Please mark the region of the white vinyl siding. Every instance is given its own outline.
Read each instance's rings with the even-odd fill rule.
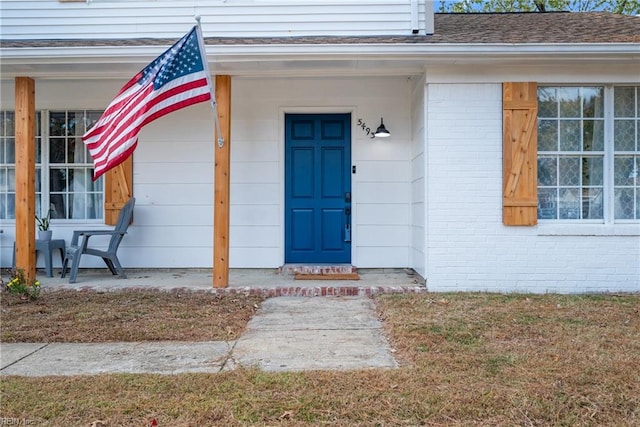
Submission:
[[[2,0],[2,39],[74,39],[179,38],[196,22],[193,16],[200,15],[204,37],[280,37],[317,35],[322,36],[411,35],[416,22],[421,34],[425,33],[428,21],[433,22],[432,7],[428,7],[425,0],[326,0],[293,1],[289,0],[217,0],[213,1],[179,0],[134,1],[92,0],[88,2],[60,2],[48,0]],[[416,1],[419,6],[411,8]],[[426,19],[428,12],[431,19]]]
[[[409,267],[410,171],[408,133],[409,102],[407,80],[403,78],[344,78],[329,79],[317,78],[283,79],[233,78],[232,91],[230,218],[230,263],[232,268],[278,268],[284,260],[284,117],[287,112],[352,113],[352,160],[358,171],[351,175],[353,194],[353,263],[361,268]],[[120,258],[126,268],[211,268],[213,259],[213,212],[214,138],[213,111],[206,102],[176,112],[143,128],[134,156],[133,193],[136,198],[135,220],[120,248]],[[53,106],[60,101],[78,110],[104,108],[116,94],[120,81],[68,81],[45,80],[38,84],[37,109],[44,105],[58,112]],[[390,138],[372,140],[355,125],[357,118],[378,125],[381,115],[392,134]],[[72,229],[87,228],[75,221],[73,226],[59,223],[53,225],[55,236],[70,240]],[[13,241],[13,230],[8,226],[1,237],[2,241]],[[74,99],[58,97],[60,91],[72,87]],[[100,266],[100,260],[83,259],[83,267]],[[10,260],[8,249],[3,246],[3,260]]]
[[[283,79],[235,78],[232,93],[233,114],[232,118],[231,223],[231,237],[230,260],[232,267],[250,267],[260,260],[264,267],[279,267],[284,261],[284,219],[284,117],[286,113],[352,113],[352,162],[357,172],[351,175],[353,198],[353,264],[362,268],[393,267],[409,266],[409,238],[410,194],[408,183],[410,179],[409,150],[407,135],[409,110],[407,81],[403,78],[343,78],[329,79],[317,78]],[[392,136],[385,139],[371,139],[356,123],[360,118],[370,127],[378,125],[381,115]]]

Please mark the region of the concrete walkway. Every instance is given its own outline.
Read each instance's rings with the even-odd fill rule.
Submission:
[[[375,313],[373,299],[360,297],[279,297],[266,299],[248,326],[246,331],[237,341],[203,342],[168,342],[68,344],[62,343],[0,343],[0,375],[38,376],[63,375],[89,375],[109,373],[143,373],[174,374],[192,372],[214,373],[239,367],[255,367],[267,371],[342,370],[378,368],[393,368],[397,366]]]

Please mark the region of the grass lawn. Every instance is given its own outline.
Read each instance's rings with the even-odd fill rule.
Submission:
[[[491,426],[590,425],[631,426],[640,424],[640,295],[604,295],[582,296],[467,294],[388,295],[376,297],[377,308],[401,368],[397,369],[343,372],[266,373],[246,368],[220,374],[148,375],[112,375],[38,378],[0,377],[0,417],[26,419],[37,425],[66,426],[89,426],[100,419],[96,426],[153,426],[193,426],[246,425],[429,426],[484,425]],[[199,340],[231,340],[237,338],[261,300],[243,296],[217,297],[204,293],[150,292],[72,292],[44,292],[36,302],[18,303],[2,293],[2,342],[27,341],[109,341],[182,339]]]

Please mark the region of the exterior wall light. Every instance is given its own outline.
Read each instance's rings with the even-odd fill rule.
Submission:
[[[377,137],[385,138],[390,136],[390,133],[386,128],[383,122],[383,118],[381,116],[381,123],[379,127],[377,129],[374,135]]]

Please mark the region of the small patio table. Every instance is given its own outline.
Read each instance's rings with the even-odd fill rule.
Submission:
[[[53,277],[52,268],[52,254],[55,249],[59,249],[61,257],[61,263],[65,262],[64,261],[66,248],[66,244],[64,239],[54,239],[44,240],[36,239],[36,257],[38,251],[42,252],[44,256],[45,264],[45,269],[47,277]],[[14,241],[13,252],[13,259],[12,264],[15,268],[15,243]]]

